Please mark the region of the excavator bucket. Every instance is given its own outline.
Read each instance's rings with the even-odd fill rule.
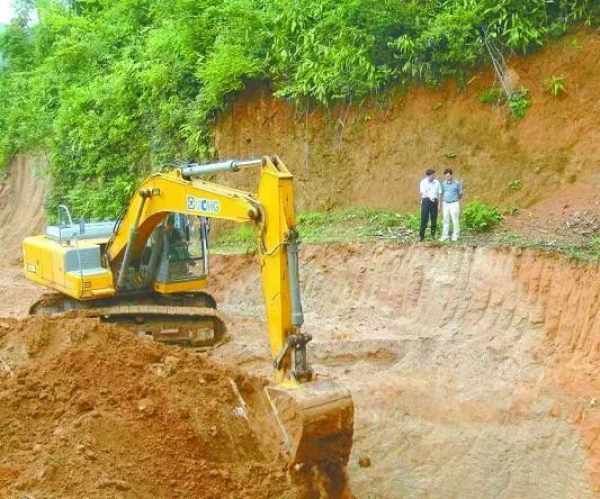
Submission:
[[[282,385],[265,387],[265,392],[281,433],[284,449],[288,456],[290,465],[299,464],[330,464],[347,465],[352,445],[354,407],[350,392],[329,379],[318,379],[300,385],[288,387]]]

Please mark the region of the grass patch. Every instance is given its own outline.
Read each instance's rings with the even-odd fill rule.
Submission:
[[[416,212],[410,213],[400,213],[395,211],[362,207],[353,207],[345,209],[322,212],[311,211],[297,214],[297,227],[302,241],[311,244],[318,244],[352,242],[359,242],[378,239],[391,240],[398,242],[412,242],[417,239],[421,216]],[[249,223],[230,229],[223,230],[211,244],[211,250],[221,253],[239,252],[243,253],[256,251],[257,246],[255,229]],[[480,221],[482,207],[497,213],[495,209],[478,202],[467,203],[465,211],[469,217],[462,220],[463,233],[474,232],[480,230],[472,220]],[[441,213],[438,218],[437,233],[441,236]],[[428,228],[427,237],[431,234]]]
[[[553,75],[553,76],[545,81],[546,91],[556,98],[566,94],[566,78],[563,76],[557,76]]]
[[[600,235],[593,237],[581,244],[575,244],[562,241],[533,239],[523,235],[503,230],[499,230],[495,232],[484,234],[477,234],[467,233],[463,239],[464,244],[471,245],[497,247],[504,247],[506,246],[537,250],[538,251],[563,255],[575,261],[587,263],[600,263]]]
[[[228,229],[221,231],[214,241],[210,242],[211,250],[221,253],[245,253],[255,251],[257,247],[256,238],[256,230],[252,224],[242,224],[232,229]]]
[[[416,214],[402,214],[387,210],[357,207],[327,212],[304,212],[299,214],[297,218],[297,226],[302,241],[311,244],[317,244],[347,242],[357,242],[377,238],[410,238],[418,231],[419,219]],[[257,246],[255,229],[250,225],[243,225],[238,227],[222,231],[211,245],[212,250],[218,252],[251,252],[256,250]]]
[[[485,90],[484,92],[480,94],[479,99],[481,103],[493,105],[497,105],[503,103],[505,99],[505,95],[501,88],[495,86]]]
[[[309,244],[323,244],[386,241],[395,244],[413,244],[418,241],[419,217],[418,213],[400,213],[389,210],[355,207],[327,212],[305,212],[298,215],[297,224],[302,242]],[[511,246],[561,254],[578,261],[593,263],[600,263],[600,235],[592,237],[582,244],[575,244],[553,240],[537,240],[503,229],[498,209],[476,201],[466,204],[464,211],[468,213],[470,208],[476,223],[468,223],[465,216],[461,217],[461,236],[459,245],[496,247]],[[222,231],[210,245],[212,253],[251,253],[257,250],[256,233],[253,226],[246,224],[234,228]],[[438,238],[441,234],[441,218],[438,223]],[[435,243],[448,245],[457,244],[451,242],[439,243]],[[430,239],[429,228],[425,236]]]
[[[381,235],[400,228],[405,228],[407,224],[406,216],[392,211],[366,208],[352,208],[328,212],[306,212],[298,215],[298,226],[300,235],[303,241],[310,243],[316,243],[358,241]]]

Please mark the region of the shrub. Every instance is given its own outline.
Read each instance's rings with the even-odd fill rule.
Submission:
[[[520,119],[524,118],[528,110],[531,105],[531,101],[529,97],[527,89],[522,89],[519,91],[513,92],[508,100],[508,104],[512,114],[515,118]]]
[[[558,97],[566,93],[566,78],[563,76],[554,76],[554,74],[551,78],[547,79],[545,83],[546,89],[553,97]]]
[[[479,97],[480,102],[487,104],[499,104],[504,101],[505,98],[504,93],[501,88],[497,87],[491,87],[482,93]]]
[[[477,232],[484,232],[488,231],[501,222],[502,216],[498,209],[479,201],[472,201],[466,205],[463,211],[464,223],[465,227],[473,230]]]

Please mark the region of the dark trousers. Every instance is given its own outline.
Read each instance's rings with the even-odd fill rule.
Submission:
[[[431,222],[431,233],[433,238],[435,238],[435,234],[437,222],[438,208],[438,201],[433,201],[428,198],[423,198],[421,201],[421,208],[420,231],[420,241],[424,240],[426,228],[430,220]]]

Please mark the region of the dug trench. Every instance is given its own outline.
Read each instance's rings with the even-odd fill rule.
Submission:
[[[350,488],[357,497],[386,498],[421,497],[496,497],[505,498],[592,497],[600,493],[600,362],[600,268],[572,263],[563,258],[526,250],[459,247],[341,245],[305,247],[302,254],[302,280],[306,331],[314,336],[310,351],[316,370],[336,377],[351,390],[356,407],[353,451],[349,466]],[[224,256],[212,259],[212,289],[229,319],[233,340],[210,356],[234,364],[252,373],[269,374],[268,348],[264,338],[263,310],[257,266],[253,256]]]
[[[301,267],[306,331],[315,337],[309,350],[316,371],[332,376],[351,390],[355,404],[354,445],[347,472],[352,493],[358,498],[478,497],[525,498],[594,497],[600,492],[600,376],[600,284],[598,267],[572,263],[561,257],[514,249],[356,244],[303,247]],[[314,477],[290,483],[280,461],[259,450],[257,437],[237,414],[238,403],[228,380],[233,377],[242,385],[271,374],[257,261],[253,255],[214,256],[209,287],[225,315],[232,340],[200,358],[183,349],[154,344],[107,325],[70,320],[4,319],[0,325],[0,423],[3,451],[0,461],[0,490],[9,490],[8,496],[55,497],[91,496],[310,497],[317,495]],[[22,315],[29,303],[0,303],[0,315]],[[27,284],[16,279],[1,285],[26,288]],[[36,299],[32,287],[28,300]]]

